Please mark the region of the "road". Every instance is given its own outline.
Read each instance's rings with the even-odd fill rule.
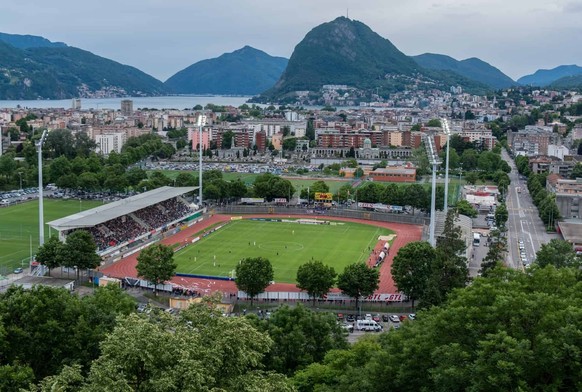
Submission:
[[[527,184],[525,179],[521,179],[514,162],[509,156],[507,152],[503,149],[502,154],[503,159],[508,162],[512,170],[509,176],[511,182],[508,191],[508,196],[506,202],[508,213],[508,262],[510,266],[516,269],[522,269],[523,267],[520,256],[519,239],[523,239],[528,264],[534,261],[536,253],[540,249],[542,244],[549,242],[550,237],[546,232],[544,225],[538,215],[538,212],[527,189]],[[518,194],[518,188],[522,190]]]

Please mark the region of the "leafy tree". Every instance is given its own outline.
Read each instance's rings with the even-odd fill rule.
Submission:
[[[440,119],[432,119],[428,121],[427,126],[428,127],[437,127],[441,128],[442,126]]]
[[[403,292],[411,301],[413,309],[415,301],[421,297],[426,288],[432,271],[431,266],[435,258],[435,249],[427,242],[421,240],[416,242],[411,242],[399,249],[398,253],[394,258],[391,271],[394,280],[399,291]]]
[[[138,275],[143,278],[154,284],[154,293],[157,293],[157,285],[162,284],[170,279],[175,273],[177,266],[173,259],[173,250],[171,247],[161,244],[154,244],[143,250],[137,258],[138,264],[137,262],[136,268]]]
[[[496,270],[489,278],[478,278],[467,288],[455,292],[445,304],[420,313],[414,322],[405,324],[399,331],[380,335],[377,339],[358,342],[347,350],[335,350],[328,352],[322,363],[316,363],[297,373],[293,380],[299,391],[359,391],[364,384],[366,391],[376,392],[385,391],[388,384],[392,390],[409,392],[418,391],[445,391],[449,392],[502,390],[527,391],[550,390],[560,391],[577,390],[582,380],[578,356],[572,354],[573,347],[579,347],[578,325],[581,321],[580,309],[582,303],[578,270],[568,268],[560,269],[549,268],[533,269],[526,274],[508,269]]]
[[[362,168],[360,167],[356,168],[356,169],[354,173],[354,177],[356,178],[359,178],[363,177],[364,173]]]
[[[469,172],[465,174],[465,180],[468,184],[472,185],[476,184],[476,183],[478,179],[478,174],[474,172]]]
[[[62,251],[61,249],[64,245],[58,238],[57,236],[52,236],[41,246],[38,248],[36,256],[36,261],[45,266],[49,269],[49,277],[51,269],[56,268],[60,265],[59,262],[59,256]]]
[[[309,196],[307,193],[307,188],[302,189],[300,193],[300,197],[304,199],[310,198],[308,199],[313,200],[315,199],[315,193],[325,193],[329,192],[329,186],[327,185],[325,181],[319,180],[320,181],[315,181],[309,188]]]
[[[323,264],[319,259],[302,264],[298,269],[297,274],[297,287],[307,292],[313,301],[313,306],[315,306],[316,298],[320,298],[327,294],[334,284],[337,274],[333,267]]]
[[[268,259],[261,257],[257,257],[255,258],[245,258],[237,265],[235,270],[236,276],[235,282],[238,289],[245,292],[250,297],[252,306],[254,298],[265,290],[273,280],[274,273],[271,263]]]
[[[471,171],[476,169],[478,164],[478,156],[477,152],[473,149],[465,149],[461,154],[460,160],[463,170],[467,171]]]
[[[420,209],[428,207],[426,203],[428,196],[428,194],[425,188],[420,184],[412,184],[405,188],[406,196],[406,204],[411,206],[413,209],[413,214],[415,211],[415,209]]]
[[[135,314],[121,318],[118,324],[101,345],[102,354],[93,364],[87,377],[83,377],[79,368],[68,367],[57,377],[62,377],[48,390],[78,390],[88,392],[107,390],[128,391],[240,391],[244,392],[261,391],[273,392],[278,391],[289,392],[293,390],[283,375],[258,370],[263,357],[272,345],[271,339],[254,328],[247,318],[225,318],[206,304],[193,306],[182,311],[179,317],[161,314],[154,318],[141,317]],[[65,371],[71,373],[64,378]]]
[[[175,186],[180,187],[196,186],[198,183],[198,178],[194,177],[194,175],[190,173],[186,172],[183,172],[178,174],[178,175],[175,179]]]
[[[483,260],[480,271],[483,276],[488,276],[494,268],[502,266],[505,259],[505,253],[507,250],[507,242],[505,237],[501,236],[501,232],[498,230],[494,230],[490,232],[491,241],[487,254]]]
[[[324,312],[316,312],[308,309],[300,304],[291,308],[286,305],[277,309],[268,320],[257,321],[258,329],[268,332],[269,337],[273,340],[273,346],[264,359],[265,368],[289,375],[300,369],[304,368],[312,363],[321,361],[327,352],[333,349],[344,349],[348,346],[343,330],[332,313]]]
[[[582,178],[582,163],[578,162],[574,167],[572,170],[572,173],[570,177],[571,179]],[[580,143],[580,146],[582,146],[582,143]]]
[[[576,254],[572,246],[572,244],[566,241],[558,239],[553,239],[548,243],[543,245],[537,253],[536,256],[536,262],[540,267],[544,267],[548,265],[552,265],[557,268],[572,267],[576,267],[580,266],[581,262],[580,258]]]
[[[59,248],[59,256],[58,258],[59,264],[70,268],[75,266],[77,269],[77,279],[79,279],[80,270],[85,269],[93,269],[100,265],[101,259],[96,253],[97,247],[91,234],[84,230],[76,230],[67,236],[65,244]]]
[[[504,231],[508,218],[508,211],[506,206],[505,203],[502,203],[496,208],[495,213],[495,221],[498,227]]]
[[[456,208],[459,214],[474,218],[477,216],[477,212],[475,208],[466,200],[461,200],[457,203]]]
[[[21,392],[24,388],[28,387],[30,383],[34,382],[34,373],[30,367],[17,364],[13,365],[6,365],[0,366],[0,390],[7,392]]]
[[[147,172],[144,170],[138,167],[132,167],[125,172],[125,174],[127,181],[128,185],[134,187],[138,185],[142,180],[147,179]]]
[[[359,302],[361,297],[365,297],[371,295],[379,286],[379,271],[376,269],[372,269],[363,263],[354,263],[345,267],[344,271],[338,276],[337,286],[342,292],[355,300],[356,309],[358,308]]]

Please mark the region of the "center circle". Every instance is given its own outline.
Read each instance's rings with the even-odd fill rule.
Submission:
[[[297,251],[304,249],[303,244],[297,242],[279,241],[270,241],[259,244],[259,248],[261,249],[273,251],[282,251],[286,250]]]

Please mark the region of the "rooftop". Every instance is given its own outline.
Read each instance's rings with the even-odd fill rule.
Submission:
[[[88,210],[77,213],[63,218],[48,222],[49,226],[59,231],[84,227],[93,227],[97,225],[142,209],[195,190],[199,187],[174,187],[166,186],[110,203]]]

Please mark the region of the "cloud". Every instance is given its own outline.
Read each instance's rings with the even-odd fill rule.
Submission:
[[[563,7],[563,11],[566,13],[582,13],[582,3],[580,2],[568,2],[570,3],[566,3]]]

